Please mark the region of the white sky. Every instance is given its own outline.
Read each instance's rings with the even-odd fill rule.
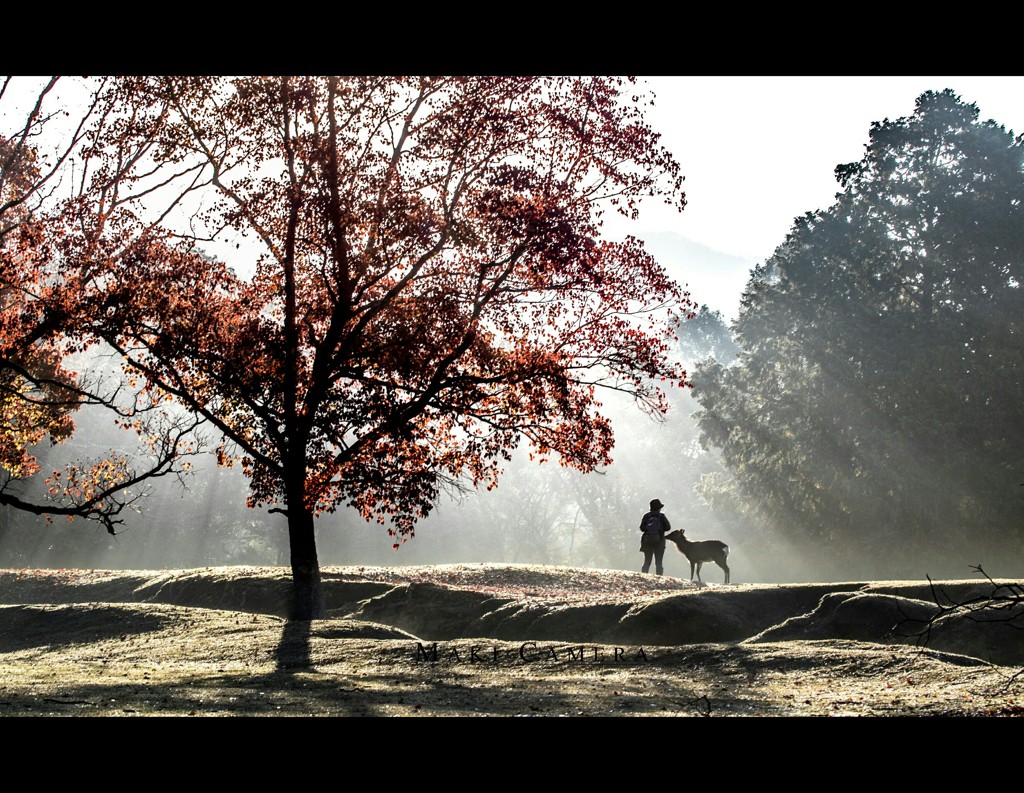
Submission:
[[[982,120],[992,119],[1017,133],[1024,133],[1024,76],[659,76],[640,78],[656,93],[656,106],[648,110],[648,119],[681,164],[688,205],[680,215],[655,202],[645,206],[637,223],[631,225],[607,215],[606,232],[611,236],[669,231],[718,251],[756,263],[768,258],[785,237],[794,219],[805,212],[830,206],[838,189],[833,174],[836,165],[861,159],[872,122],[912,115],[916,98],[924,91],[951,88],[964,100],[978,105]],[[727,311],[737,304],[746,279],[742,266],[727,273],[703,272],[698,264],[682,275],[700,292],[699,299]],[[31,84],[41,78],[23,78],[15,82]]]
[[[656,104],[647,117],[682,166],[688,205],[681,215],[660,206],[645,206],[638,224],[620,229],[641,236],[644,231],[671,231],[712,248],[758,262],[770,256],[785,237],[795,217],[812,210],[830,206],[839,187],[833,176],[835,165],[861,160],[872,122],[912,115],[916,98],[925,91],[951,88],[965,101],[977,104],[982,120],[992,119],[1018,134],[1024,132],[1024,76],[915,77],[797,76],[665,76],[644,78],[656,94]],[[608,230],[615,235],[621,230],[609,222]]]

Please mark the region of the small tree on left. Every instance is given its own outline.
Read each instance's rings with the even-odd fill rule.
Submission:
[[[181,475],[202,444],[194,433],[199,422],[192,416],[170,414],[161,399],[142,395],[129,381],[82,374],[71,368],[97,347],[96,340],[75,332],[95,309],[94,286],[103,282],[111,258],[72,256],[72,209],[81,203],[86,187],[103,192],[102,183],[117,184],[113,173],[88,179],[79,164],[90,130],[105,115],[96,80],[93,91],[82,90],[77,116],[65,108],[49,111],[60,80],[52,77],[26,92],[14,77],[0,78],[0,109],[6,119],[14,118],[12,128],[0,128],[0,505],[39,515],[82,518],[100,523],[113,535],[124,521],[124,512],[144,495],[152,478]],[[135,430],[143,443],[139,454],[111,451],[97,459],[73,463],[46,475],[47,499],[32,497],[29,483],[43,471],[32,448],[48,439],[54,445],[70,439],[75,428],[73,415],[85,405],[105,405],[123,428]],[[56,125],[64,127],[60,134],[53,134]],[[85,83],[70,88],[86,89]]]

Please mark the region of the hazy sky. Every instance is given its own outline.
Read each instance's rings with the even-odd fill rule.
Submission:
[[[992,119],[1019,134],[1024,132],[1024,76],[660,76],[640,78],[656,93],[656,103],[647,116],[683,168],[688,205],[680,215],[657,203],[646,205],[636,225],[609,219],[606,229],[613,237],[627,233],[672,232],[713,249],[755,263],[764,261],[784,239],[794,219],[808,211],[830,207],[838,188],[833,175],[836,165],[861,159],[872,122],[912,115],[916,98],[924,91],[951,88],[964,100],[978,105],[982,119]],[[699,299],[732,314],[750,270],[744,262],[733,262],[726,272],[712,272],[717,265],[698,262],[691,255],[679,258],[682,279],[689,281]],[[18,88],[29,88],[37,78],[18,79]]]
[[[634,231],[672,231],[717,250],[761,262],[783,241],[795,216],[831,205],[838,187],[832,172],[837,164],[861,160],[872,122],[912,115],[917,96],[925,91],[952,88],[964,101],[977,103],[982,120],[992,119],[1019,134],[1024,132],[1024,76],[917,77],[793,76],[665,76],[644,78],[656,94],[656,104],[648,117],[683,167],[688,206],[680,216],[660,206],[647,207]]]

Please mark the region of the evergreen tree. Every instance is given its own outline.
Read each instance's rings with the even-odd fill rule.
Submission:
[[[920,95],[913,116],[873,124],[863,160],[835,169],[842,190],[832,208],[802,216],[774,255],[751,275],[735,330],[743,351],[736,366],[709,363],[698,368],[694,378],[703,441],[721,448],[730,478],[716,482],[709,496],[730,501],[766,523],[766,542],[788,539],[855,575],[922,576],[924,565],[942,565],[954,575],[1019,545],[1024,508],[1018,459],[1024,425],[1020,400],[1024,370],[1024,294],[1023,141],[992,121],[980,122],[978,108],[948,91]]]

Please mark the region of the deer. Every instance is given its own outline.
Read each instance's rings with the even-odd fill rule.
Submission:
[[[665,535],[665,540],[674,542],[679,550],[691,563],[691,582],[696,569],[698,581],[703,583],[700,577],[700,572],[703,562],[713,562],[723,569],[725,574],[724,584],[728,584],[730,580],[730,572],[726,561],[729,551],[728,545],[720,541],[712,540],[693,542],[687,540],[683,530],[677,529]]]

